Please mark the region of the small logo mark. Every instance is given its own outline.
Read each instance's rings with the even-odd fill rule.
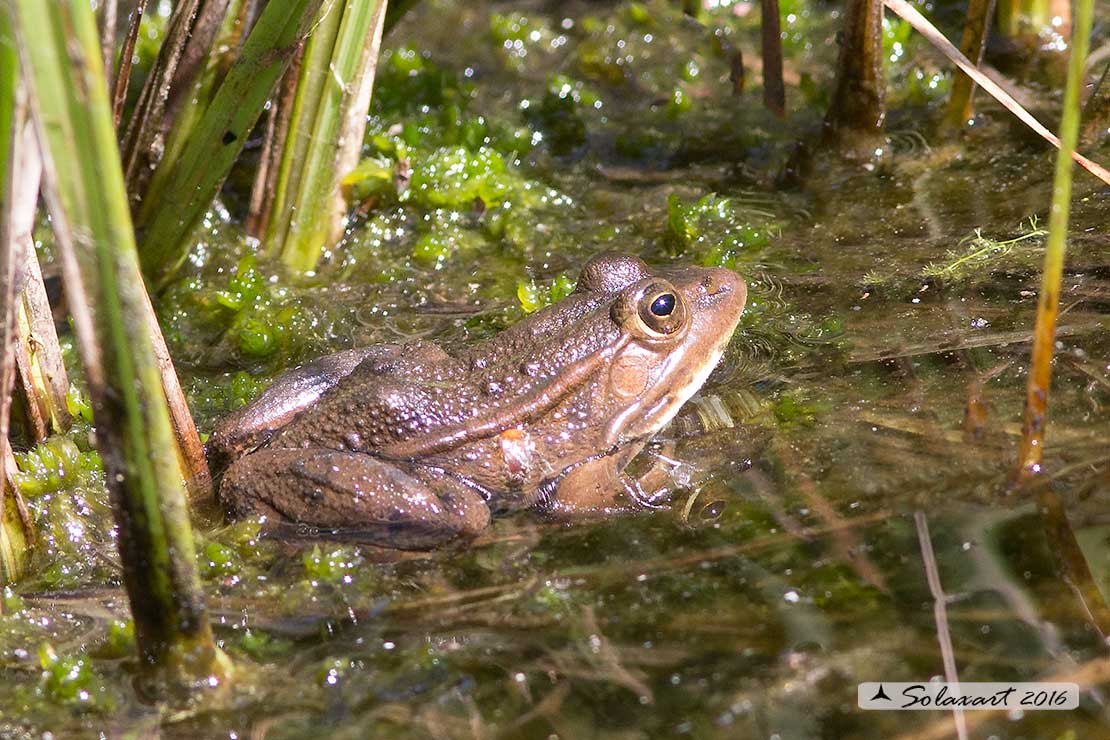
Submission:
[[[871,701],[875,701],[881,699],[888,701],[892,701],[888,695],[885,692],[882,684],[880,683],[877,691],[874,696],[871,697]]]

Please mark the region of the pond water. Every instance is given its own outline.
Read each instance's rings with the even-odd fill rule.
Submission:
[[[521,513],[501,519],[471,545],[402,555],[346,543],[260,540],[252,522],[228,526],[209,513],[199,526],[200,563],[217,636],[237,667],[233,687],[208,703],[169,708],[139,702],[131,684],[136,669],[103,489],[96,471],[83,469],[31,499],[47,536],[33,577],[7,593],[0,623],[0,736],[337,737],[460,737],[938,738],[955,736],[952,714],[862,712],[854,698],[860,681],[923,681],[946,674],[937,613],[946,618],[954,667],[962,681],[1074,680],[1084,689],[1074,712],[967,713],[972,738],[1095,738],[1110,734],[1106,608],[1097,594],[1110,595],[1110,421],[1110,255],[1106,220],[1110,191],[1078,173],[1044,464],[1049,487],[1038,497],[1012,486],[1054,155],[985,101],[977,124],[956,137],[936,129],[948,78],[928,50],[898,23],[888,23],[892,111],[877,156],[850,160],[822,153],[805,171],[803,188],[779,187],[775,179],[799,139],[817,131],[833,68],[837,12],[824,4],[784,3],[789,115],[778,120],[759,103],[758,7],[725,2],[696,22],[666,3],[455,3],[427,0],[388,36],[367,150],[379,158],[378,171],[360,180],[365,210],[313,278],[290,277],[274,261],[241,259],[254,248],[237,226],[245,173],[210,217],[181,279],[158,304],[202,432],[286,366],[351,345],[421,336],[452,346],[489,335],[562,290],[588,257],[609,248],[637,253],[653,264],[692,262],[732,266],[750,283],[751,305],[719,368],[645,454],[673,471],[671,505],[636,515],[567,524]],[[1025,89],[1051,121],[1058,94],[1029,81]],[[737,91],[735,51],[748,63],[746,89]],[[954,24],[963,10],[942,4],[935,16]],[[395,175],[408,164],[407,194],[397,197]],[[1110,160],[1106,145],[1086,150],[1097,162]]]

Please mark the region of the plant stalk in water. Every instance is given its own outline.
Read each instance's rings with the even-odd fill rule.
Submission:
[[[112,92],[113,118],[114,123],[118,127],[128,92],[134,52],[141,25],[141,21],[149,0],[138,0],[136,7],[132,10],[128,31],[119,55],[119,67],[111,86]],[[113,62],[111,54],[106,54],[105,72],[111,72]],[[113,25],[115,12],[113,12]]]
[[[29,518],[17,489],[11,484],[13,460],[8,442],[11,393],[15,371],[15,274],[18,268],[17,244],[13,227],[13,194],[18,176],[15,161],[16,142],[22,131],[25,106],[19,92],[19,72],[10,19],[6,8],[0,6],[0,585],[14,582],[22,573],[33,538]]]
[[[1004,36],[1011,38],[1018,38],[1024,36],[1035,36],[1042,31],[1051,30],[1051,8],[1049,0],[999,0],[998,7],[998,32]]]
[[[1051,368],[1071,200],[1072,154],[1077,141],[1080,115],[1080,87],[1083,80],[1093,16],[1093,0],[1078,0],[1064,100],[1047,241],[1036,319],[1031,364],[1028,381],[1019,454],[1019,480],[1028,480],[1041,473],[1047,420],[1047,403],[1051,380]]]
[[[147,77],[122,141],[123,165],[128,192],[134,201],[140,200],[153,166],[158,160],[158,153],[161,148],[162,123],[171,88],[176,78],[176,72],[190,35],[195,17],[201,0],[180,0],[173,8],[156,60]],[[132,19],[132,24],[139,25],[141,18],[137,13]],[[128,83],[124,78],[122,64],[120,78],[123,85]],[[145,6],[136,10],[145,10]]]
[[[158,164],[137,214],[137,227],[140,231],[140,257],[144,271],[160,288],[170,280],[193,242],[192,233],[211,204],[304,35],[309,31],[322,0],[290,0],[267,3],[240,52],[178,157],[163,158]]]
[[[281,165],[266,241],[271,254],[280,254],[283,261],[293,269],[304,271],[314,269],[324,247],[334,244],[341,235],[346,203],[340,191],[340,181],[358,163],[385,17],[386,0],[347,0],[322,7],[314,34],[306,47],[290,124],[284,140]]]
[[[148,677],[175,686],[217,682],[227,673],[227,663],[214,643],[198,578],[184,483],[147,316],[147,301],[139,269],[93,13],[87,0],[14,0],[17,37],[43,157],[47,197],[80,352],[92,402],[97,442],[119,531],[120,555],[137,638]]]
[[[778,0],[761,0],[761,47],[763,63],[763,97],[765,106],[777,115],[782,116],[785,112],[785,90],[783,74],[783,54],[781,32],[780,5]]]
[[[968,7],[960,48],[962,53],[978,67],[981,62],[990,21],[995,7],[995,0],[970,0]],[[973,115],[972,101],[976,83],[967,74],[957,74],[952,84],[947,107],[945,124],[952,128],[961,128]]]
[[[850,0],[845,15],[838,62],[836,83],[825,122],[832,129],[847,129],[858,133],[877,132],[882,128],[885,116],[885,96],[883,72],[882,20],[883,0]]]
[[[20,267],[14,276],[16,331],[14,350],[17,372],[16,392],[22,403],[27,434],[36,442],[43,442],[51,434],[69,431],[71,420],[66,400],[69,384],[54,323],[54,319],[45,288],[32,236],[37,208],[42,165],[32,126],[27,124],[15,135],[12,164],[13,173],[18,173],[9,192],[12,248],[17,255],[16,262]]]
[[[163,126],[166,130],[165,149],[160,161],[173,161],[180,157],[183,149],[190,139],[238,52],[244,20],[241,16],[249,3],[244,0],[219,0],[204,4],[197,19],[195,33],[191,35],[179,68],[178,78],[171,89],[171,101]],[[213,15],[218,10],[223,16]]]

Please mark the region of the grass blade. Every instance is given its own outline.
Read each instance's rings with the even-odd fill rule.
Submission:
[[[1083,80],[1092,24],[1093,0],[1078,0],[1063,106],[1063,113],[1045,253],[1027,390],[1019,455],[1019,478],[1027,481],[1041,472],[1047,417],[1047,402],[1051,379],[1051,366],[1069,218],[1071,195],[1072,156],[1078,135],[1080,112],[1080,87]]]
[[[140,274],[93,15],[87,0],[12,0],[25,77],[32,92],[32,109],[43,156],[47,198],[96,423],[96,442],[103,462],[119,530],[119,549],[138,642],[150,677],[176,686],[225,675],[225,662],[214,644],[198,579],[184,485],[145,308],[146,297]]]
[[[274,0],[267,4],[247,39],[238,59],[234,63],[179,157],[159,163],[138,212],[137,225],[140,230],[140,257],[144,271],[160,287],[168,281],[184,259],[192,238],[192,232],[213,200],[282,74],[296,51],[297,45],[309,28],[321,0]]]

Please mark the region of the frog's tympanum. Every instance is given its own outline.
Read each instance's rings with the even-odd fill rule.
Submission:
[[[585,264],[574,293],[487,341],[451,354],[428,342],[374,346],[332,354],[281,376],[256,401],[221,421],[208,444],[214,468],[226,467],[218,492],[231,517],[261,515],[268,524],[294,523],[395,548],[423,548],[483,531],[493,512],[534,506],[561,512],[607,512],[637,507],[637,485],[622,474],[629,461],[701,386],[718,361],[739,320],[747,296],[744,282],[730,270],[689,267],[653,272],[639,258],[606,253]]]

